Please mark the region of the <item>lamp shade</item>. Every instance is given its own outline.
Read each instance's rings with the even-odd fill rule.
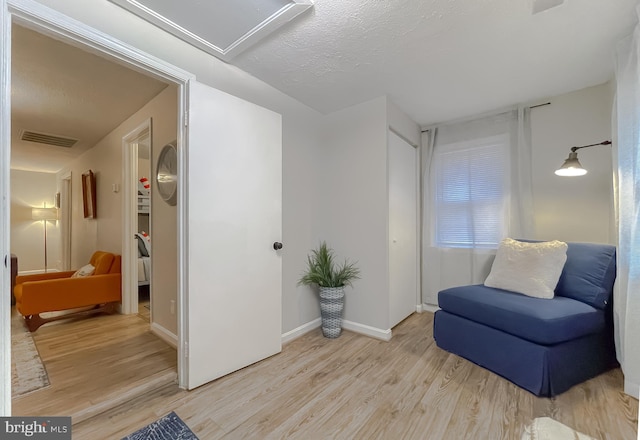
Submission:
[[[572,151],[561,167],[557,170],[555,172],[556,175],[566,177],[577,176],[581,176],[587,174],[587,170],[583,168],[578,160],[577,156],[577,152]]]
[[[58,216],[57,209],[55,208],[32,208],[32,219],[38,221],[45,220],[43,221],[52,220],[57,220]]]

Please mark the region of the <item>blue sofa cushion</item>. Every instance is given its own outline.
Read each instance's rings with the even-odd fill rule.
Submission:
[[[604,309],[610,300],[616,276],[616,247],[609,245],[586,243],[568,243],[567,258],[564,268],[555,290],[556,295],[575,299],[591,305],[599,309]]]
[[[542,299],[480,285],[472,285],[447,289],[438,293],[439,306],[445,311],[539,344],[550,345],[570,340],[601,331],[605,328],[605,313],[587,304],[567,297],[557,296],[552,299]]]

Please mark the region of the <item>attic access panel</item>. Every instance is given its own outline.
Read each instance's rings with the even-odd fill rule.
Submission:
[[[312,6],[314,0],[179,0],[109,0],[183,40],[227,62]]]

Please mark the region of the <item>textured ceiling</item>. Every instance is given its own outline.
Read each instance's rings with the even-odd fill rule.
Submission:
[[[328,113],[386,94],[417,122],[423,125],[469,116],[523,102],[531,102],[608,81],[613,77],[614,48],[617,41],[630,32],[635,20],[635,0],[363,0],[315,0],[313,8],[234,59],[232,63],[320,112]],[[163,89],[165,84],[91,54],[14,25],[12,63],[12,168],[54,172],[88,149]],[[80,139],[73,148],[53,147],[18,141],[16,136],[23,129]],[[532,15],[534,5],[546,1],[560,6]]]
[[[528,102],[605,82],[613,78],[613,53],[616,42],[630,31],[634,22],[636,0],[566,0],[558,7],[533,15],[533,0],[315,0],[314,8],[290,24],[234,59],[232,63],[317,110],[327,113],[386,94],[418,123],[427,124],[463,117],[523,102]]]
[[[168,85],[92,54],[24,28],[14,25],[12,32],[12,146],[11,168],[45,172],[57,172],[96,143],[143,106]],[[71,148],[52,146],[18,140],[22,129],[78,139],[77,143]]]

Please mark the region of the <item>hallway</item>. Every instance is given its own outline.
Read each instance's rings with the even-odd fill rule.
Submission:
[[[59,321],[45,325],[32,334],[37,348],[49,376],[50,386],[12,399],[12,415],[51,416],[71,416],[74,424],[91,417],[129,400],[138,395],[175,382],[177,375],[177,351],[150,332],[148,321],[139,315],[100,315],[89,318]],[[13,309],[12,319],[20,319],[19,314]]]

